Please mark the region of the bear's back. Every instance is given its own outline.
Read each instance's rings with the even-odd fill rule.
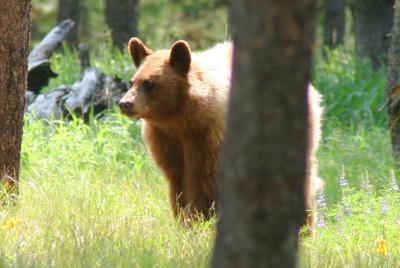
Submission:
[[[222,89],[227,89],[230,87],[231,73],[232,49],[232,42],[223,42],[225,43],[220,43],[209,49],[204,51],[193,54],[193,62],[201,68],[204,72],[204,74],[208,80],[213,82],[217,88]]]
[[[218,125],[219,132],[225,128],[225,120],[229,96],[229,92],[231,76],[231,66],[232,44],[229,42],[218,44],[211,48],[202,52],[192,53],[192,65],[189,74],[190,88],[191,102],[188,108],[191,111],[187,113],[190,117],[192,122]]]

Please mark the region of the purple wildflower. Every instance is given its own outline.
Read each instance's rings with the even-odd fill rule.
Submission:
[[[381,201],[381,212],[382,214],[386,214],[387,213],[389,209],[389,205],[386,199],[384,198],[382,198]]]

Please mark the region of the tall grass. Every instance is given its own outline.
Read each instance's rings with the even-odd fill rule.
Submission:
[[[103,121],[93,121],[90,127],[78,119],[68,123],[52,121],[26,120],[23,147],[20,195],[16,205],[0,208],[0,220],[3,224],[0,234],[0,262],[5,266],[25,266],[88,267],[99,266],[103,267],[170,266],[205,266],[209,258],[208,250],[211,246],[213,234],[209,227],[213,223],[201,223],[188,231],[172,219],[169,207],[165,182],[150,162],[140,138],[138,124],[113,113]],[[7,222],[15,219],[21,222],[13,228],[7,227]]]

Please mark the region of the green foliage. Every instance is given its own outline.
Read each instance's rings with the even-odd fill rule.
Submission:
[[[204,0],[200,1],[184,0],[147,0],[141,2],[139,22],[139,36],[145,40],[150,47],[158,49],[163,48],[170,47],[176,40],[183,39],[187,40],[193,49],[203,49],[228,38],[227,29],[227,15],[226,6],[217,3],[220,1],[208,1]]]
[[[90,61],[92,66],[113,77],[118,77],[126,81],[130,80],[134,72],[135,68],[128,53],[121,52],[117,49],[113,49],[109,44],[105,44],[97,49],[90,51]],[[71,85],[79,80],[80,72],[80,65],[77,51],[68,47],[67,45],[64,45],[62,51],[54,53],[50,60],[53,71],[57,73],[58,77],[50,80],[49,85],[41,90],[45,92],[51,91],[61,85]]]
[[[315,87],[324,95],[325,115],[330,121],[334,120],[353,127],[361,124],[365,126],[386,126],[385,92],[386,74],[384,70],[373,71],[371,64],[367,60],[355,58],[354,53],[341,49],[331,51],[327,51],[327,61],[319,60],[315,63],[314,78]]]

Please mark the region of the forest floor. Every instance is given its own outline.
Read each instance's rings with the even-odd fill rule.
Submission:
[[[18,200],[0,208],[0,267],[207,267],[210,261],[215,233],[215,221],[201,222],[189,229],[183,227],[172,218],[167,197],[167,187],[165,181],[148,156],[140,135],[140,124],[123,116],[115,109],[98,119],[93,119],[88,125],[76,118],[69,122],[53,121],[47,122],[26,117],[22,150],[22,173]],[[323,140],[318,156],[320,163],[320,175],[325,183],[324,191],[318,194],[320,216],[315,239],[302,239],[299,260],[302,267],[400,267],[400,195],[397,184],[395,164],[392,158],[388,127],[386,121],[385,109],[381,109],[384,103],[385,71],[373,72],[367,63],[355,60],[351,54],[340,50],[330,53],[328,63],[316,59],[313,82],[324,96],[325,114]],[[76,53],[67,52],[53,56],[52,63],[61,76],[51,82],[48,89],[63,83],[72,83],[79,74]],[[98,57],[101,61],[94,61],[94,65],[110,75],[118,74],[127,80],[133,72],[127,56],[120,53]]]

